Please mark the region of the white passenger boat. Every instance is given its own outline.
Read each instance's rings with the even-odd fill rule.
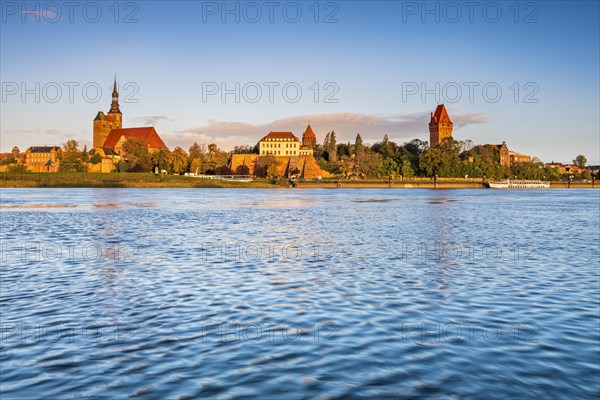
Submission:
[[[550,182],[537,180],[504,180],[500,181],[489,181],[490,188],[501,189],[535,189],[550,188]]]

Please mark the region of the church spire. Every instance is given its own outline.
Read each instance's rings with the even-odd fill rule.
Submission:
[[[113,93],[113,97],[118,97],[117,89],[116,74],[115,75],[114,80]]]
[[[112,96],[112,100],[111,107],[109,111],[109,113],[116,113],[121,114],[121,112],[119,108],[118,97],[116,75],[115,76],[113,89]]]

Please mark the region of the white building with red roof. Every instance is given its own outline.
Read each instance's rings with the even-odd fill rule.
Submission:
[[[291,132],[284,132],[280,131],[276,132],[272,131],[267,135],[262,138],[259,142],[259,154],[262,156],[272,155],[273,156],[300,156],[313,155],[313,149],[316,142],[316,137],[309,124],[303,136],[303,142]]]

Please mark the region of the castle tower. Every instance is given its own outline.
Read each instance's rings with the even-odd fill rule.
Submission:
[[[431,113],[431,119],[429,124],[430,140],[430,148],[434,148],[441,144],[444,140],[448,138],[452,138],[453,124],[450,119],[444,104],[440,104],[442,105],[438,105],[434,113]]]
[[[96,148],[103,147],[107,137],[112,129],[122,129],[122,114],[119,107],[118,98],[117,86],[115,78],[112,95],[112,101],[110,111],[106,114],[100,110],[98,113],[93,122],[93,147]]]
[[[310,149],[315,150],[314,149],[316,145],[316,136],[311,127],[310,123],[309,123],[302,137],[302,145],[305,146],[309,147]]]

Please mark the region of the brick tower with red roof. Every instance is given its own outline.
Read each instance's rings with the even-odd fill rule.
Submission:
[[[314,149],[316,145],[316,136],[310,124],[311,123],[309,123],[302,137],[302,145],[306,147],[314,150]]]
[[[434,113],[431,113],[431,119],[429,124],[430,140],[430,148],[436,147],[442,143],[445,139],[452,138],[453,124],[450,119],[447,111],[443,103],[437,106],[437,107]]]

